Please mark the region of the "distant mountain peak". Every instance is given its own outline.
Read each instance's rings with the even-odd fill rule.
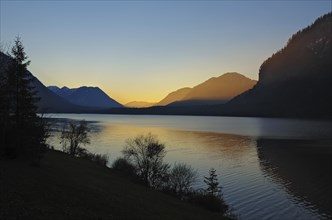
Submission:
[[[227,101],[240,94],[252,88],[257,82],[246,77],[241,74],[234,72],[229,72],[217,77],[213,77],[202,83],[192,88],[188,94],[181,101],[196,100],[219,100],[223,102]]]
[[[48,89],[55,93],[60,90],[60,88],[56,86],[48,86]]]
[[[54,113],[75,112],[90,112],[96,109],[92,108],[89,108],[76,105],[55,94],[54,90],[60,90],[60,88],[56,86],[51,86],[48,88],[36,77],[28,70],[28,76],[31,77],[31,83],[37,93],[36,96],[41,99],[36,103],[39,112],[45,113],[50,112]],[[0,77],[3,73],[3,69],[11,59],[10,56],[0,52],[0,59],[1,63],[0,68]]]
[[[155,105],[158,106],[168,105],[174,103],[173,105],[196,105],[225,103],[225,102],[242,93],[252,88],[257,82],[246,77],[239,73],[235,72],[228,72],[217,77],[212,77],[205,81],[191,88],[188,87],[182,88],[170,93],[162,100]]]
[[[227,72],[223,74],[216,78],[227,77],[235,77],[248,78],[249,80],[249,78],[237,72]]]
[[[93,107],[104,108],[123,107],[122,105],[110,97],[102,90],[98,87],[86,86],[84,86],[76,88],[69,88],[65,86],[58,90],[54,91],[53,86],[47,87],[58,95],[64,98],[72,103],[83,106]]]

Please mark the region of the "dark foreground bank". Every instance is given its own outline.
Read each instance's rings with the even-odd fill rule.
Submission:
[[[20,160],[0,160],[0,219],[173,219],[225,219],[220,214],[210,212],[201,208],[184,202],[162,193],[157,192],[135,183],[110,169],[99,166],[96,164],[86,160],[71,157],[63,153],[55,151],[48,151],[42,160],[40,167],[31,166],[28,161]]]

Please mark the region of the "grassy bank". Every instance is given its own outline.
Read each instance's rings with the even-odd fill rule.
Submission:
[[[18,160],[0,160],[0,219],[173,219],[222,219],[220,214],[207,211],[199,207],[194,206],[162,193],[157,192],[135,183],[108,168],[101,167],[87,160],[75,158],[60,152],[54,151],[48,151],[42,161],[40,167],[34,167],[30,165],[28,161]]]

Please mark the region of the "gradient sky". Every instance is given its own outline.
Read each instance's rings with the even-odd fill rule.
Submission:
[[[22,1],[0,1],[0,39],[3,48],[9,48],[17,35],[21,37],[31,63],[28,69],[46,85],[77,87],[84,85],[91,86],[98,86],[115,99],[122,103],[133,101],[159,101],[171,91],[187,86],[191,87],[206,80],[211,77],[218,76],[226,72],[239,72],[252,79],[258,79],[258,68],[264,60],[283,47],[291,35],[312,23],[315,19],[332,10],[331,0],[322,1],[162,1]]]

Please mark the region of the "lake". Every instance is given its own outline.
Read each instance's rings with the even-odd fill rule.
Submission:
[[[109,115],[85,114],[52,114],[47,116],[54,119],[53,128],[53,135],[48,141],[57,149],[62,149],[57,135],[65,120],[87,120],[91,133],[91,144],[85,147],[91,152],[107,154],[111,163],[120,156],[126,140],[141,134],[151,133],[157,136],[160,141],[166,145],[167,154],[165,160],[171,164],[178,162],[183,162],[197,169],[199,177],[194,187],[199,188],[204,187],[203,179],[211,167],[216,168],[225,201],[233,208],[235,214],[244,219],[331,219],[332,215],[331,206],[331,142],[332,126],[331,121],[233,117],[177,116]]]

